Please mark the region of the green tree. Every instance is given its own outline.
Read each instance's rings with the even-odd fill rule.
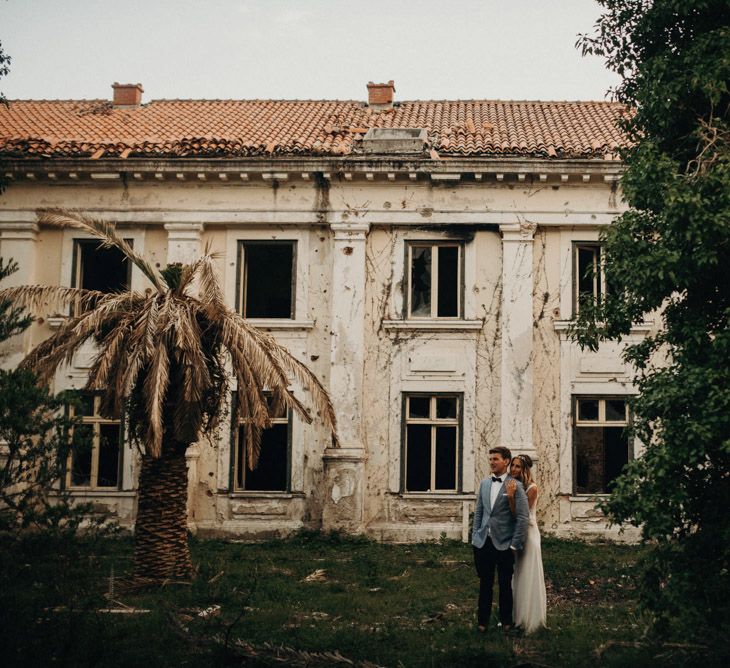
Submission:
[[[0,441],[3,445],[0,451],[0,531],[13,533],[26,528],[71,532],[79,525],[82,509],[73,509],[68,497],[57,485],[62,475],[69,445],[68,438],[71,421],[66,418],[62,399],[51,396],[46,389],[38,386],[35,376],[27,370],[15,369],[0,369]],[[30,324],[31,318],[9,300],[0,300],[0,343],[22,333]],[[17,264],[0,260],[0,281],[16,271]]]
[[[728,152],[728,126],[730,66],[730,3],[724,0],[599,0],[604,9],[593,34],[578,38],[584,54],[600,55],[623,79],[614,94],[629,110],[622,123],[628,142],[621,154],[626,167],[621,186],[629,209],[603,232],[606,275],[612,290],[600,304],[585,304],[573,333],[582,346],[594,349],[602,339],[619,339],[649,314],[661,321],[662,329],[639,344],[628,346],[624,357],[636,368],[638,395],[633,403],[635,433],[647,447],[644,456],[628,464],[603,508],[613,522],[640,526],[644,538],[653,545],[645,564],[641,592],[643,604],[653,612],[657,630],[670,631],[673,624],[681,624],[685,634],[728,623],[730,534],[728,519],[730,476],[730,286],[730,156]]]
[[[73,227],[97,237],[105,246],[118,248],[150,282],[152,289],[144,293],[131,291],[107,294],[91,290],[53,286],[24,286],[0,291],[0,297],[31,309],[68,304],[74,315],[26,357],[20,367],[37,373],[41,382],[49,382],[60,365],[71,360],[75,352],[88,340],[95,340],[99,350],[91,366],[86,389],[102,394],[102,414],[112,418],[125,411],[130,434],[142,452],[135,537],[135,578],[138,583],[159,584],[171,578],[188,578],[193,574],[187,537],[187,487],[186,448],[205,434],[215,433],[229,395],[227,363],[237,383],[237,413],[248,424],[245,430],[248,467],[253,468],[259,457],[261,429],[271,426],[270,410],[277,415],[284,406],[295,410],[306,423],[313,419],[289,385],[294,378],[308,394],[317,415],[331,430],[336,443],[334,412],[328,394],[310,370],[267,335],[253,327],[226,305],[214,266],[215,255],[206,253],[192,264],[171,264],[158,272],[117,235],[113,224],[70,212],[39,211],[40,223],[61,227]],[[198,297],[192,293],[197,281]]]
[[[9,65],[12,59],[5,52],[0,41],[0,79],[9,73]],[[7,184],[4,175],[4,169],[0,169],[0,195],[5,189]],[[0,104],[8,104],[5,96],[0,90]],[[0,167],[2,167],[1,162]]]

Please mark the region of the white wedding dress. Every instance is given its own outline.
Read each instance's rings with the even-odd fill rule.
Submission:
[[[516,559],[513,580],[514,620],[516,625],[522,627],[525,633],[529,634],[546,625],[546,595],[541,550],[541,540],[536,518],[537,497],[529,512],[529,522],[524,549]]]

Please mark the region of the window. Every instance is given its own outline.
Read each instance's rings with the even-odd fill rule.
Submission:
[[[459,243],[427,243],[416,242],[407,244],[407,318],[462,318],[462,267],[463,245]]]
[[[246,421],[238,419],[234,422],[233,444],[234,460],[234,491],[255,491],[286,492],[290,489],[291,413],[283,406],[280,411],[272,417],[273,425],[262,432],[260,456],[257,466],[252,470],[248,468],[245,438]],[[234,396],[233,405],[236,405]]]
[[[574,251],[574,280],[573,303],[574,316],[579,313],[580,304],[589,301],[600,303],[606,293],[606,282],[605,278],[603,250],[600,243],[576,242],[573,247]]]
[[[103,248],[100,243],[95,240],[75,240],[74,249],[74,267],[73,286],[103,292],[104,293],[129,290],[131,265],[129,261],[118,248]],[[127,239],[127,243],[132,244],[131,240]]]
[[[295,315],[295,280],[296,242],[290,241],[265,242],[253,241],[239,242],[238,310],[246,318],[282,318],[293,319]]]
[[[73,428],[72,438],[73,444],[67,460],[66,483],[67,488],[100,489],[118,489],[120,481],[122,442],[122,427],[119,419],[106,419],[100,415],[100,396],[86,393],[79,396],[79,405],[70,407],[70,415],[80,418],[80,423]]]
[[[575,493],[582,494],[609,493],[615,479],[632,456],[631,448],[627,430],[628,422],[628,406],[625,398],[603,398],[581,397],[574,400],[575,420],[574,441],[575,467]]]
[[[409,394],[404,397],[403,491],[408,492],[457,492],[460,486],[460,461],[461,395],[453,394]]]

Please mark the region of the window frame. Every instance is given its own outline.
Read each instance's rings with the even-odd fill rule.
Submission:
[[[587,427],[591,428],[622,427],[630,430],[632,423],[632,413],[629,406],[629,401],[632,395],[573,394],[571,398],[572,444],[572,495],[578,497],[610,496],[610,492],[605,491],[599,492],[577,492],[577,478],[578,472],[577,459],[578,429]],[[606,421],[605,416],[605,403],[612,400],[623,401],[625,405],[625,417],[623,421]],[[593,400],[599,402],[598,415],[597,420],[579,420],[579,401]],[[627,462],[631,461],[636,457],[634,439],[627,435]]]
[[[250,490],[237,485],[237,477],[238,466],[242,463],[238,436],[240,427],[245,426],[245,422],[238,417],[237,400],[237,391],[232,391],[231,396],[231,420],[229,480],[229,493],[236,495],[269,495],[273,494],[288,495],[292,493],[293,414],[289,407],[286,411],[286,418],[275,418],[271,421],[275,424],[287,424],[287,441],[286,450],[287,454],[286,469],[286,484],[284,490]],[[245,483],[245,471],[243,479]]]
[[[123,489],[124,452],[126,443],[125,434],[126,429],[124,412],[116,419],[104,418],[97,412],[102,393],[96,392],[73,391],[78,398],[88,397],[92,398],[92,416],[78,416],[81,425],[91,425],[93,430],[90,481],[90,485],[73,485],[73,448],[72,443],[74,426],[71,426],[68,434],[70,446],[65,460],[62,481],[62,489],[72,492],[117,492]],[[117,424],[119,428],[117,467],[117,484],[113,486],[98,486],[98,474],[100,443],[100,426],[106,424]],[[74,407],[70,404],[66,404],[67,416],[71,419],[75,419]]]
[[[465,243],[464,239],[405,239],[404,244],[404,281],[405,287],[403,305],[403,319],[411,321],[457,321],[465,319]],[[457,293],[457,316],[438,316],[438,252],[433,251],[439,247],[456,247],[458,251],[456,287]],[[412,285],[412,250],[416,247],[431,247],[431,315],[417,316],[411,313]]]
[[[235,309],[237,313],[247,320],[276,320],[281,321],[296,320],[297,314],[297,276],[298,254],[298,239],[252,239],[246,238],[244,239],[237,239],[235,289]],[[246,282],[247,278],[246,255],[245,246],[273,246],[276,245],[292,245],[291,283],[290,304],[290,313],[288,317],[272,316],[260,316],[248,318],[245,313]]]
[[[93,245],[98,247],[101,242],[95,238],[73,237],[73,252],[71,276],[71,287],[77,288],[81,286],[81,247],[83,245],[89,246]],[[131,290],[132,278],[132,273],[133,263],[127,258],[127,275],[126,279],[127,285],[127,290]],[[123,240],[133,248],[133,239],[129,238]]]
[[[607,293],[607,286],[605,268],[605,244],[600,241],[589,241],[573,240],[571,243],[572,267],[572,315],[574,319],[579,315],[580,303],[580,295],[579,288],[581,278],[579,274],[579,249],[591,249],[599,251],[599,261],[597,281],[595,275],[593,282],[593,301],[596,303],[604,300]]]
[[[400,494],[405,495],[411,495],[448,496],[461,494],[463,490],[463,449],[464,393],[459,391],[402,391],[401,396],[401,432],[400,465]],[[407,435],[407,424],[431,424],[431,459],[430,486],[429,490],[410,490],[406,489],[407,479],[407,454],[408,450]],[[440,425],[449,426],[455,426],[457,430],[455,447],[456,471],[456,484],[454,489],[433,490],[436,474],[435,459],[436,455],[435,440],[435,427]],[[418,418],[413,420],[409,419],[409,401],[411,397],[428,397],[431,401],[429,414],[435,414],[434,404],[438,398],[452,397],[456,399],[457,419]]]

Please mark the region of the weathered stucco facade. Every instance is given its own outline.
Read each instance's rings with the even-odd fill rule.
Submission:
[[[17,260],[20,268],[6,283],[73,285],[79,232],[38,227],[34,210],[49,207],[73,208],[116,221],[123,234],[154,266],[194,258],[207,246],[221,254],[218,264],[230,307],[240,308],[242,248],[247,244],[285,242],[293,246],[291,317],[251,319],[309,365],[330,391],[337,414],[341,447],[333,449],[323,428],[288,418],[286,485],[277,491],[247,490],[237,483],[234,429],[225,425],[216,439],[195,444],[188,452],[190,479],[189,517],[191,528],[201,534],[251,538],[281,535],[306,527],[363,532],[382,541],[406,541],[465,536],[476,487],[488,471],[488,449],[500,444],[533,457],[541,493],[539,515],[545,531],[566,535],[617,536],[594,507],[596,494],[577,492],[576,398],[591,397],[607,420],[606,398],[616,401],[635,392],[618,344],[604,344],[596,354],[581,350],[566,337],[575,308],[576,244],[594,242],[622,207],[617,181],[622,166],[611,155],[557,160],[528,156],[445,158],[385,154],[372,155],[207,159],[170,158],[152,159],[13,158],[4,161],[10,187],[0,198],[0,255]],[[455,316],[412,317],[414,248],[454,248],[454,274]],[[116,488],[77,488],[74,493],[114,513],[127,527],[133,524],[138,463],[134,447],[124,442]],[[409,490],[406,441],[432,428],[432,483],[419,491]],[[28,333],[11,344],[5,363],[12,365],[52,331],[64,314],[42,313]],[[444,396],[456,406],[428,425],[409,427],[406,401],[434,399]],[[93,349],[92,345],[56,377],[55,390],[83,387]],[[441,466],[456,467],[453,479],[438,486]],[[145,279],[136,270],[131,272],[131,289],[145,290]],[[630,443],[628,457],[639,453],[638,444]]]

